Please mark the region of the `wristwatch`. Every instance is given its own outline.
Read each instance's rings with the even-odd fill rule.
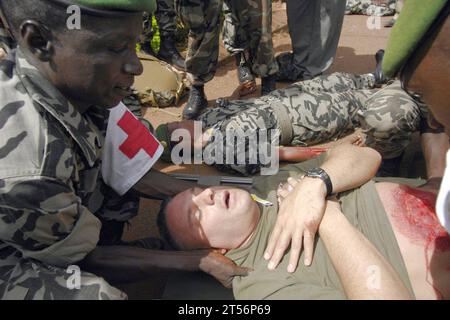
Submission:
[[[305,173],[304,177],[318,178],[322,180],[325,183],[327,191],[327,197],[329,197],[333,192],[333,186],[330,178],[326,171],[321,168],[314,168],[309,170]]]

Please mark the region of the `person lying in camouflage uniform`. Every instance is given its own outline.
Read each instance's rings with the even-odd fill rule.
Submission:
[[[268,144],[274,143],[284,146],[298,146],[305,147],[337,139],[342,137],[360,127],[366,136],[364,143],[380,152],[384,159],[391,159],[400,156],[409,143],[414,132],[421,129],[427,112],[426,107],[403,91],[399,81],[394,81],[382,89],[375,88],[375,78],[373,74],[355,75],[344,73],[335,73],[310,80],[295,83],[284,89],[275,90],[271,94],[258,98],[246,100],[222,101],[220,105],[206,110],[197,120],[201,121],[204,133],[201,145],[197,144],[198,148],[206,149],[209,144],[215,143],[214,136],[215,132],[220,132],[223,137],[237,130],[262,132],[277,129],[281,134],[280,141],[270,140],[265,144],[258,144],[256,149],[269,148]],[[245,140],[245,164],[238,164],[235,158],[233,163],[226,163],[225,154],[222,163],[213,163],[217,169],[248,175],[258,173],[263,165],[259,162],[252,164],[249,158],[249,141]],[[179,128],[186,128],[193,131],[192,122],[186,121],[179,123],[174,123],[167,126],[169,133],[165,136],[170,138],[170,132]],[[280,160],[301,161],[317,154],[306,149],[306,156],[300,151],[300,157],[291,157],[280,154]],[[164,141],[164,134],[158,136]],[[158,128],[156,133],[164,131]],[[222,144],[227,145],[226,138]],[[289,153],[289,149],[283,151]]]
[[[217,277],[225,285],[229,285],[234,275],[246,275],[246,270],[238,267],[217,252],[207,251],[183,254],[150,250],[162,248],[159,241],[140,241],[136,243],[124,243],[121,239],[125,222],[137,215],[139,203],[138,195],[160,197],[173,194],[192,186],[153,170],[148,171],[125,195],[120,196],[105,183],[101,168],[105,142],[105,132],[110,109],[116,106],[129,92],[135,76],[142,73],[142,66],[136,55],[136,42],[142,29],[142,10],[152,11],[153,1],[102,1],[101,7],[94,0],[73,0],[72,4],[80,5],[82,30],[66,30],[67,1],[1,0],[1,6],[18,46],[0,64],[0,299],[123,299],[127,296],[106,281],[121,282],[149,278],[160,268],[204,270]]]

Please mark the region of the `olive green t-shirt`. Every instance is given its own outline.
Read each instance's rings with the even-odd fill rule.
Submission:
[[[252,192],[258,196],[273,203],[273,206],[261,206],[261,217],[251,241],[246,247],[233,250],[227,253],[227,256],[239,265],[254,269],[247,277],[235,277],[233,284],[233,292],[236,299],[346,299],[345,295],[339,279],[320,237],[317,237],[313,261],[310,267],[303,266],[303,252],[297,270],[291,274],[286,271],[290,253],[288,250],[279,265],[273,272],[267,269],[268,262],[263,258],[270,234],[276,221],[278,210],[276,190],[280,182],[285,182],[289,176],[297,176],[303,174],[307,169],[320,166],[324,157],[320,157],[300,164],[285,166],[277,175],[269,177],[259,177],[255,179]],[[369,182],[361,187],[348,192],[340,194],[342,210],[351,223],[367,237],[387,260],[393,265],[412,294],[412,290],[404,263],[393,232],[383,206],[376,191],[374,182]]]

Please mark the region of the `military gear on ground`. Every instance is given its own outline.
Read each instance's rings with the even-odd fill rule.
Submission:
[[[205,95],[204,90],[204,85],[195,85],[191,87],[188,101],[183,111],[182,115],[183,119],[193,119],[197,118],[202,111],[208,107],[208,102]]]
[[[386,49],[386,53],[383,62],[383,72],[389,77],[393,77],[401,68],[416,49],[420,42],[446,5],[448,5],[448,0],[407,0],[404,5],[397,21],[391,32]]]
[[[187,94],[190,84],[186,77],[186,74],[175,69],[170,65],[152,56],[141,54],[138,55],[143,65],[144,73],[141,75],[135,78],[134,89],[135,87],[135,96],[137,96],[140,106],[153,107],[158,107],[162,108],[177,105],[182,98]],[[123,103],[129,107],[135,104],[136,100],[131,97],[130,99],[125,99]]]

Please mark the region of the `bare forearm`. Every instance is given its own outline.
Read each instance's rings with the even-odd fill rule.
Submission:
[[[328,151],[328,155],[321,168],[325,170],[329,175],[333,185],[333,192],[335,193],[345,191],[359,186],[370,180],[376,173],[381,162],[381,157],[379,153],[373,149],[365,147],[360,147],[344,144],[333,148]]]
[[[146,249],[128,246],[100,246],[91,252],[81,264],[82,268],[86,271],[91,272],[108,280],[114,283],[118,283],[138,281],[153,276],[163,270],[173,270],[198,271],[203,258],[207,256],[206,251],[195,251],[189,252],[148,250]]]
[[[427,179],[438,178],[443,177],[446,165],[445,161],[446,153],[450,146],[449,143],[449,138],[446,133],[425,133],[421,135],[422,148],[426,164],[427,174]]]
[[[350,224],[342,213],[337,208],[332,211],[328,207],[319,229],[319,233],[334,266],[340,278],[343,287],[346,294],[349,299],[411,299],[410,295],[397,273],[392,267],[369,241],[356,229]]]
[[[177,179],[156,170],[150,170],[141,180],[136,183],[133,189],[139,192],[141,195],[154,196],[156,197],[173,196],[188,189],[196,186],[196,184]]]

